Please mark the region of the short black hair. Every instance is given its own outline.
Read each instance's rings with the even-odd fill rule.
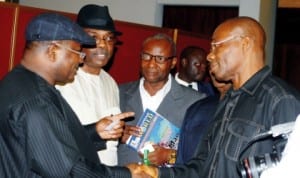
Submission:
[[[207,52],[202,48],[198,46],[188,46],[186,47],[182,50],[182,51],[180,55],[180,61],[185,58],[187,58],[185,59],[189,58],[192,53],[197,50],[201,51],[205,56]]]

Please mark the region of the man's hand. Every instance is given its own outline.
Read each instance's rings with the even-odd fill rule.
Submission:
[[[133,178],[158,178],[158,168],[151,166],[142,165],[138,164],[129,164],[125,166],[130,170],[132,177]]]
[[[175,150],[171,149],[168,149],[157,145],[153,145],[154,150],[153,152],[149,152],[148,157],[149,160],[152,166],[153,165],[158,166],[163,165],[163,164],[168,162],[170,158],[172,153]],[[143,156],[143,155],[144,154],[140,155]]]
[[[134,116],[134,112],[125,112],[123,113],[122,113],[115,115],[108,116],[101,119],[96,123],[96,130],[99,135],[102,139],[116,139],[120,138],[123,134],[125,122],[124,123],[123,119]],[[114,123],[111,125],[109,124]]]
[[[141,129],[138,127],[137,126],[125,125],[125,126],[122,138],[121,139],[121,143],[126,143],[126,142],[130,135],[133,135],[139,137],[141,136]]]

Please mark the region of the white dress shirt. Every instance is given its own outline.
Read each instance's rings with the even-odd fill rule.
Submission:
[[[180,84],[184,86],[188,87],[192,86],[190,87],[192,88],[197,91],[198,91],[198,86],[197,82],[193,82],[189,83],[183,80],[178,77],[179,75],[179,73],[176,73],[175,76],[175,80]]]
[[[142,77],[140,80],[139,91],[140,89],[141,98],[144,111],[145,111],[146,108],[148,108],[153,111],[156,111],[163,99],[167,94],[170,91],[171,87],[171,76],[169,73],[168,80],[164,86],[152,96],[145,90],[144,85],[144,80],[146,80]]]

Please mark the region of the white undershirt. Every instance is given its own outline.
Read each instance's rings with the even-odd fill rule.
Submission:
[[[169,73],[168,80],[163,87],[152,96],[145,90],[144,85],[144,80],[146,80],[142,77],[140,80],[140,83],[139,88],[141,96],[143,108],[145,112],[146,107],[147,108],[149,108],[151,110],[156,111],[163,99],[171,89],[171,76]]]

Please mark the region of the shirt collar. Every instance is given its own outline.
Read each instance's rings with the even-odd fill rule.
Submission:
[[[170,74],[169,73],[168,80],[162,88],[158,91],[157,91],[155,95],[151,96],[149,94],[145,89],[144,87],[144,83],[145,79],[142,77],[140,80],[139,88],[144,109],[148,108],[152,110],[156,110],[165,96],[166,96],[171,89],[171,81],[172,79]]]
[[[193,82],[189,83],[179,78],[179,73],[176,73],[175,76],[175,80],[180,84],[187,87],[190,85],[194,86],[193,87],[193,88],[197,88],[197,82]]]
[[[246,82],[241,88],[241,90],[242,90],[249,94],[249,95],[253,95],[261,84],[265,79],[266,78],[271,75],[271,71],[269,67],[267,66],[265,66],[257,72],[247,81]]]
[[[171,79],[172,81],[171,76],[169,73],[168,80],[162,88],[158,91],[157,92],[155,95],[157,95],[159,93],[163,93],[164,96],[170,91],[171,87]],[[149,93],[145,90],[144,85],[144,81],[145,81],[144,77],[141,77],[140,81],[139,88],[141,92],[144,92],[148,94]]]

